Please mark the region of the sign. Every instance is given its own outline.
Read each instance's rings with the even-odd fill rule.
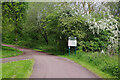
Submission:
[[[77,42],[76,37],[69,37],[68,40],[68,46],[77,46]]]

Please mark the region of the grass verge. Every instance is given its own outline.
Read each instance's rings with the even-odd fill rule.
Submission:
[[[2,63],[0,63],[0,80],[2,79]]]
[[[104,54],[98,55],[101,53],[97,54],[99,53],[89,53],[79,52],[75,55],[76,54],[66,55],[59,55],[59,56],[70,59],[71,60],[78,64],[79,64],[84,67],[96,74],[100,77],[103,78],[118,78],[117,74],[118,76],[118,56],[115,56],[111,57],[107,55],[102,55]]]
[[[33,59],[27,59],[29,60],[24,60],[16,61],[12,62],[2,63],[2,78],[29,78],[32,73],[32,72],[34,61]]]
[[[2,54],[1,53],[0,55],[2,55],[2,57],[3,58],[11,57],[21,55],[22,53],[22,51],[18,50],[17,50],[14,48],[9,47],[5,46],[2,46]],[[1,58],[1,57],[0,57],[0,58]]]

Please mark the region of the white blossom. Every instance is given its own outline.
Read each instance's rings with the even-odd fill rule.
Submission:
[[[93,33],[94,35],[95,31],[98,35],[100,31],[101,30],[108,30],[115,36],[110,36],[109,42],[110,41],[111,42],[113,47],[118,45],[118,32],[119,32],[118,28],[118,24],[119,24],[117,20],[115,19],[114,19],[113,15],[110,14],[110,11],[109,8],[107,14],[108,12],[108,18],[104,17],[104,18],[98,21],[95,20],[95,18],[92,18],[91,15],[89,15],[88,22],[90,24],[90,28],[89,28]],[[108,46],[108,48],[112,48],[110,46],[112,45]],[[114,38],[117,37],[117,39]],[[93,19],[93,21],[91,20]],[[95,30],[96,29],[98,30]]]

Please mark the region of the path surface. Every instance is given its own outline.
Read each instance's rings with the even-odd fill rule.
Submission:
[[[24,54],[16,57],[4,58],[2,60],[3,63],[11,61],[14,61],[28,59],[33,58],[35,59],[35,63],[33,67],[33,72],[30,78],[100,78],[94,74],[93,73],[89,71],[85,68],[79,65],[68,59],[59,57],[57,56],[50,55],[46,53],[33,50],[25,48],[15,46],[11,45],[7,45],[3,44],[5,46],[14,47],[12,48],[17,48],[25,53],[22,53]]]

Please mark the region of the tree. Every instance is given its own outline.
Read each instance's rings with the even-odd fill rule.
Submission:
[[[14,37],[11,38],[14,38],[13,40],[15,40],[15,34],[16,35],[16,39],[19,35],[21,38],[22,34],[21,32],[23,27],[21,26],[23,26],[26,19],[26,12],[28,4],[25,2],[3,2],[2,5],[2,18],[3,30],[3,34],[4,38],[3,36],[3,42],[4,42],[6,38],[5,37],[9,38],[10,37],[14,35]],[[8,34],[12,32],[12,35],[8,35]]]
[[[46,23],[45,20],[47,15],[51,13],[52,13],[55,8],[55,5],[58,3],[46,3],[42,2],[44,3],[40,2],[42,3],[29,3],[28,16],[28,17],[26,25],[28,25],[24,28],[28,30],[25,31],[28,33],[31,31],[33,31],[35,35],[32,35],[31,38],[33,38],[35,40],[39,40],[39,36],[42,36],[46,43],[46,44],[50,43],[48,41],[48,37],[47,32],[45,28],[46,27]],[[29,24],[29,28],[28,26]]]
[[[47,21],[46,29],[49,35],[54,35],[54,39],[56,40],[54,40],[57,44],[57,45],[62,52],[66,51],[67,49],[67,43],[68,37],[72,36],[76,36],[78,40],[78,46],[79,44],[80,46],[79,41],[83,40],[92,33],[89,31],[89,27],[86,21],[86,19],[81,16],[77,17],[79,16],[74,16],[74,13],[71,13],[72,11],[68,9],[66,10],[61,10],[61,12],[55,11],[54,13],[50,14],[46,17],[46,23]]]

